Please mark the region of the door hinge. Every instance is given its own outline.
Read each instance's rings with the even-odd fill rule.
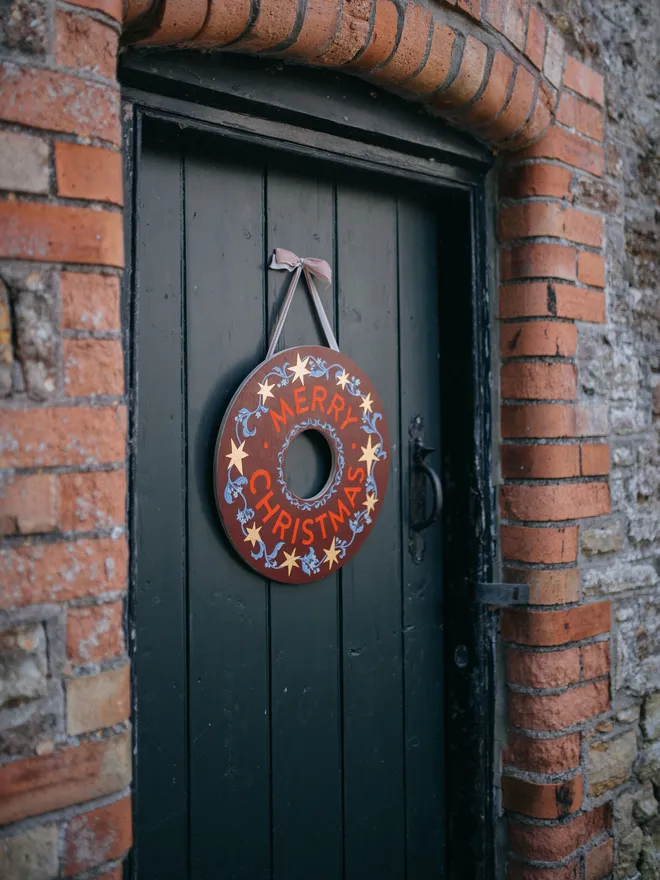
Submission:
[[[518,605],[528,604],[529,600],[529,584],[484,583],[477,583],[476,599],[481,604],[503,607]]]

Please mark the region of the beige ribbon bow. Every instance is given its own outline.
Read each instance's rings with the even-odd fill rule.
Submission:
[[[270,268],[281,269],[294,273],[276,320],[266,357],[267,360],[273,356],[301,274],[303,273],[328,344],[334,351],[340,351],[337,342],[314,283],[313,276],[319,277],[330,284],[332,280],[332,271],[327,261],[317,258],[301,258],[291,251],[281,248],[276,248],[270,263]]]

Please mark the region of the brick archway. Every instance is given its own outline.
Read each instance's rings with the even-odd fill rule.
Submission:
[[[0,461],[9,474],[0,517],[4,533],[14,535],[0,560],[11,589],[5,601],[10,621],[43,620],[63,631],[67,657],[49,670],[66,692],[67,713],[45,754],[35,733],[35,753],[0,767],[0,822],[15,822],[80,803],[79,816],[61,818],[66,842],[61,869],[69,876],[107,862],[112,872],[129,844],[128,667],[120,620],[127,565],[124,511],[125,410],[118,298],[122,253],[120,118],[115,69],[120,34],[126,46],[166,46],[254,53],[350,72],[415,101],[501,152],[499,188],[501,395],[501,547],[505,579],[531,585],[531,607],[501,614],[501,638],[507,643],[509,738],[502,760],[503,807],[511,812],[509,875],[514,880],[604,876],[612,869],[609,809],[589,801],[580,741],[609,707],[609,602],[581,605],[577,552],[578,520],[609,513],[607,424],[601,409],[577,404],[576,323],[605,321],[603,219],[598,213],[573,207],[573,191],[603,175],[603,79],[565,51],[562,37],[527,0],[447,0],[430,8],[401,0],[125,0],[76,0],[54,9],[54,42],[43,33],[44,61],[20,55],[3,65],[0,77],[0,137],[21,163],[15,162],[3,187],[15,195],[0,202],[0,256],[9,263],[0,288],[0,315],[17,324],[0,339],[2,389],[17,401],[3,415],[10,437]],[[4,302],[5,286],[19,291],[51,287],[56,338],[46,356],[34,357],[10,341],[21,338],[20,315]],[[79,852],[75,841],[93,829],[108,845]],[[11,358],[20,361],[27,387],[14,385]]]

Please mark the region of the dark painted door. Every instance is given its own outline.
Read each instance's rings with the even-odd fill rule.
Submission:
[[[438,443],[440,421],[436,204],[385,179],[346,178],[319,164],[286,163],[286,157],[243,149],[239,155],[220,139],[204,143],[171,133],[147,140],[137,169],[135,366],[136,400],[135,670],[137,743],[135,864],[138,878],[356,880],[442,877],[444,872],[442,586],[439,525],[428,531],[423,562],[415,566],[408,549],[409,422],[422,413],[427,443]],[[378,522],[359,555],[340,571],[306,587],[289,587],[266,582],[240,562],[223,535],[213,499],[213,450],[221,418],[237,386],[265,353],[267,333],[288,279],[264,268],[274,246],[328,259],[335,271],[333,286],[321,294],[342,349],[372,377],[382,398],[390,430],[390,484]],[[284,346],[322,341],[302,286],[284,328]],[[300,450],[299,475],[310,480],[319,464],[313,447]]]

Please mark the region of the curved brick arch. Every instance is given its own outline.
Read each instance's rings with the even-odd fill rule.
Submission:
[[[352,73],[427,106],[431,114],[444,117],[497,149],[516,150],[538,139],[551,124],[557,93],[551,81],[560,69],[561,56],[551,42],[546,45],[546,24],[535,8],[528,11],[524,2],[511,4],[508,14],[503,0],[491,5],[481,18],[479,0],[466,0],[452,5],[461,11],[443,15],[442,9],[432,11],[414,2],[397,3],[392,0],[311,0],[306,4],[293,0],[238,0],[192,0],[183,4],[180,0],[128,0],[124,23],[126,42],[142,46],[170,46],[268,55]]]
[[[0,179],[0,394],[12,397],[2,425],[9,440],[0,451],[0,466],[8,476],[0,504],[0,530],[13,535],[11,546],[0,552],[0,574],[12,587],[0,601],[8,620],[21,622],[28,606],[49,608],[48,627],[64,626],[68,664],[48,668],[66,693],[67,711],[51,744],[38,744],[0,769],[0,822],[12,822],[19,842],[27,816],[67,877],[115,861],[130,846],[130,758],[128,668],[121,607],[127,584],[127,546],[124,528],[126,419],[118,283],[123,265],[121,127],[116,61],[120,35],[128,46],[164,46],[260,53],[359,75],[418,102],[506,154],[500,163],[498,208],[501,426],[500,544],[505,580],[530,583],[530,608],[502,612],[501,635],[507,645],[509,740],[502,757],[501,791],[504,808],[511,811],[509,880],[605,876],[611,869],[610,814],[589,777],[586,742],[609,709],[609,602],[580,604],[579,520],[609,513],[607,417],[599,407],[579,404],[576,358],[578,322],[605,322],[603,216],[574,196],[598,186],[604,171],[604,79],[564,51],[563,38],[528,0],[445,0],[428,8],[405,0],[123,0],[44,1],[55,26],[32,36],[44,57],[15,52],[0,68],[0,148],[8,158]],[[53,309],[52,331],[58,342],[35,362],[21,363],[28,387],[14,387],[11,362],[28,356],[13,347],[11,321],[21,316],[7,308],[4,285],[39,299],[42,322]],[[108,829],[113,847],[79,853],[76,842],[99,824]],[[60,853],[56,823],[67,846]]]

